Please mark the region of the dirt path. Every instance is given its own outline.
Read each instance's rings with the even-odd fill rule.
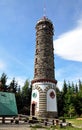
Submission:
[[[31,130],[30,126],[26,125],[1,125],[0,123],[0,130]]]

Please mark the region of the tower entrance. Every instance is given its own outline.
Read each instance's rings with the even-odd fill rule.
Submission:
[[[35,103],[33,103],[32,106],[32,114],[34,117],[35,113]]]

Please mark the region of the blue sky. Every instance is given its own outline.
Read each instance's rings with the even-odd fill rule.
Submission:
[[[8,84],[12,79],[14,76],[18,82],[18,84],[22,86],[26,79],[32,80],[34,75],[34,64],[35,44],[35,26],[38,20],[43,17],[44,13],[44,7],[46,8],[45,15],[53,22],[55,30],[54,41],[53,40],[54,45],[55,67],[55,76],[58,81],[58,86],[61,90],[62,86],[62,82],[63,82],[65,78],[66,81],[77,82],[80,78],[82,81],[82,0],[0,0],[0,75],[4,72],[7,74],[8,78]]]

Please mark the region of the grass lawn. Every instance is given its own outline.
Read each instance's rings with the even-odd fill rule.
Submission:
[[[82,130],[82,128],[75,128],[71,127],[67,126],[69,127],[60,128],[59,126],[57,127],[53,126],[55,127],[46,128],[48,127],[42,128],[31,128],[31,130]]]
[[[72,123],[73,125],[80,126],[82,127],[82,118],[78,118],[74,119],[68,119],[65,121]]]

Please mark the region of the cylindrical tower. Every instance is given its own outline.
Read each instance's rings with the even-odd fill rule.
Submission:
[[[32,90],[31,107],[31,115],[46,117],[56,117],[57,115],[57,111],[56,94],[56,85],[57,81],[55,80],[54,63],[54,55],[53,40],[54,30],[52,22],[48,19],[48,18],[44,17],[38,21],[36,25],[36,45],[35,58],[34,75],[34,79],[32,81]]]

